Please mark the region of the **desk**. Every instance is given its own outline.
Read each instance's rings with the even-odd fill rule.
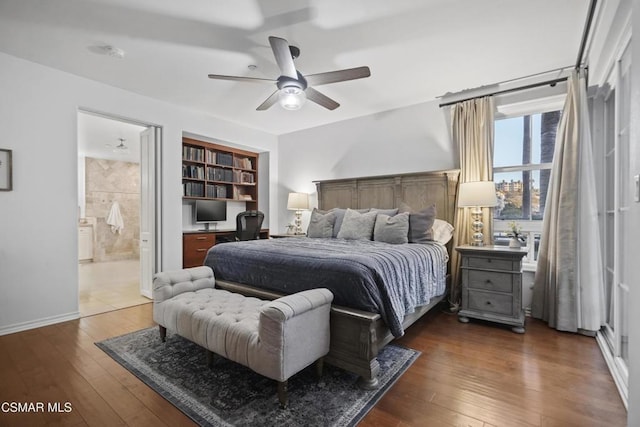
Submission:
[[[218,240],[222,240],[227,241],[235,237],[235,229],[215,230],[206,231],[196,230],[183,232],[183,268],[189,268],[203,265],[208,249],[215,245]],[[260,239],[269,239],[269,229],[262,229],[260,232]]]

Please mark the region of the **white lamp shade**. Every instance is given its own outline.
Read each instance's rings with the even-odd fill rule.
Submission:
[[[477,181],[473,182],[460,183],[458,198],[458,207],[492,207],[497,205],[497,201],[495,185],[494,181]]]
[[[304,210],[309,209],[309,195],[306,193],[289,193],[288,197],[287,210]]]

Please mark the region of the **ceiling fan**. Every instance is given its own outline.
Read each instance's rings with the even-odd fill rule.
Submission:
[[[117,139],[121,142],[114,148],[113,147],[113,152],[116,153],[123,154],[127,154],[129,151],[129,147],[128,147],[123,143],[127,140],[123,138],[119,138]]]
[[[256,108],[260,111],[267,110],[278,101],[284,109],[295,110],[300,109],[306,98],[330,110],[336,109],[340,104],[310,86],[314,86],[364,78],[370,76],[370,70],[367,66],[320,73],[303,76],[296,68],[293,61],[301,54],[298,47],[289,45],[288,41],[282,38],[270,36],[269,41],[278,66],[282,74],[276,80],[236,76],[209,74],[209,78],[214,79],[251,82],[258,83],[275,83],[278,89]]]

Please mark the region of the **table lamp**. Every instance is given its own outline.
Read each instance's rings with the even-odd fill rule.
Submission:
[[[472,225],[471,223],[472,234],[471,245],[476,246],[483,246],[483,237],[482,207],[493,207],[497,205],[497,199],[494,181],[477,181],[472,182],[461,183],[458,196],[458,207],[471,207]]]
[[[309,195],[306,193],[297,193],[289,193],[288,197],[287,210],[295,210],[295,234],[298,235],[305,234],[302,230],[301,224],[301,220],[302,210],[309,210]]]

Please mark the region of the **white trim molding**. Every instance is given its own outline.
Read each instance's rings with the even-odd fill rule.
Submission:
[[[624,372],[624,368],[614,360],[611,352],[608,347],[606,339],[600,331],[596,335],[596,340],[617,388],[626,410],[628,410],[628,387],[624,379],[628,377],[628,373]]]
[[[72,320],[76,320],[80,318],[80,314],[77,310],[76,312],[58,315],[10,325],[0,328],[0,336],[11,334],[50,325]]]

